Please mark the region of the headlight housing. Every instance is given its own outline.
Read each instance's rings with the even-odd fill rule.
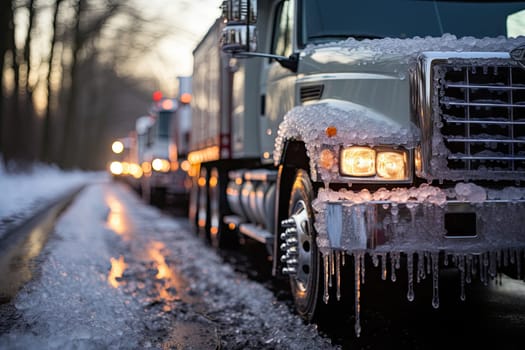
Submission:
[[[381,148],[375,148],[359,146],[352,146],[341,149],[340,158],[340,172],[342,176],[361,177],[375,177],[381,180],[406,180],[409,178],[408,169],[408,153],[404,150]]]

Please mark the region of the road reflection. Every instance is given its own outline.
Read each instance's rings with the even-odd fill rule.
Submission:
[[[172,310],[173,301],[178,300],[177,292],[180,288],[182,283],[178,277],[166,262],[165,257],[168,254],[164,243],[157,241],[151,241],[147,250],[149,256],[154,262],[157,269],[156,280],[157,278],[155,285],[160,298],[163,302],[163,311],[168,311]]]
[[[115,288],[121,287],[127,282],[122,277],[126,270],[130,270],[126,275],[133,276],[137,279],[146,278],[146,285],[151,285],[156,292],[154,298],[162,304],[163,311],[169,311],[173,309],[174,302],[180,299],[184,289],[184,283],[174,270],[166,263],[166,258],[170,253],[163,242],[159,241],[153,241],[141,242],[140,235],[134,235],[134,229],[133,219],[129,213],[126,201],[122,200],[117,192],[108,189],[104,195],[104,199],[110,210],[107,217],[107,226],[124,240],[131,243],[133,257],[125,258],[124,256],[114,257],[110,257],[111,268],[107,276],[107,280],[110,285]],[[156,275],[141,276],[139,272],[133,271],[134,267],[131,262],[137,259],[142,260],[147,260],[147,264],[156,270]]]
[[[105,196],[105,201],[108,206],[110,210],[107,219],[107,224],[109,228],[127,240],[131,239],[132,233],[132,227],[130,219],[126,213],[125,206],[115,194],[111,192],[106,191]]]
[[[107,278],[109,284],[115,288],[118,288],[121,283],[118,279],[122,277],[125,270],[128,266],[125,262],[123,256],[121,256],[117,259],[113,258],[110,258],[111,264],[111,268]]]

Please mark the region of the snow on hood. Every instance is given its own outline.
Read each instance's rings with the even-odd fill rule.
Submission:
[[[291,139],[301,140],[305,142],[310,159],[313,160],[316,152],[323,145],[380,145],[402,145],[408,148],[414,147],[418,139],[418,129],[411,123],[408,127],[398,124],[386,116],[380,114],[356,104],[349,102],[330,100],[324,100],[316,105],[298,106],[286,114],[283,121],[280,125],[275,142],[274,161],[276,165],[279,163],[284,142]],[[337,137],[329,137],[325,131],[328,127],[335,127],[337,131]],[[310,169],[315,169],[313,162]]]
[[[316,55],[322,54],[323,51],[327,51],[331,48],[337,47],[339,51],[349,56],[353,57],[353,61],[358,60],[366,60],[372,63],[382,60],[389,55],[406,57],[406,61],[397,63],[408,63],[411,59],[415,59],[420,53],[428,51],[459,52],[508,52],[521,45],[525,45],[525,37],[521,36],[516,38],[507,38],[503,36],[492,38],[482,38],[466,37],[458,38],[454,35],[450,34],[445,34],[440,37],[417,37],[406,39],[393,38],[357,40],[353,38],[338,42],[307,46],[303,55],[311,55],[314,60]]]

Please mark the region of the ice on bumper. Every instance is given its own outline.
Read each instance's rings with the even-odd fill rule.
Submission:
[[[442,251],[449,253],[480,253],[491,250],[522,248],[525,244],[525,231],[522,220],[525,214],[525,192],[519,188],[509,187],[502,190],[487,191],[483,188],[474,184],[461,183],[447,190],[425,184],[407,189],[402,188],[390,190],[381,189],[371,194],[367,189],[358,192],[346,190],[336,191],[328,189],[321,189],[314,203],[316,214],[317,243],[323,253],[333,249],[348,251],[369,250],[389,252]]]

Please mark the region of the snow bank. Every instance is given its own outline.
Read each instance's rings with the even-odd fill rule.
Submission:
[[[0,237],[9,229],[26,218],[30,217],[32,213],[45,206],[50,201],[59,197],[75,187],[87,183],[97,181],[103,181],[107,179],[107,174],[103,172],[63,171],[56,166],[50,165],[36,164],[31,167],[30,171],[23,173],[8,173],[1,162],[0,163]]]

